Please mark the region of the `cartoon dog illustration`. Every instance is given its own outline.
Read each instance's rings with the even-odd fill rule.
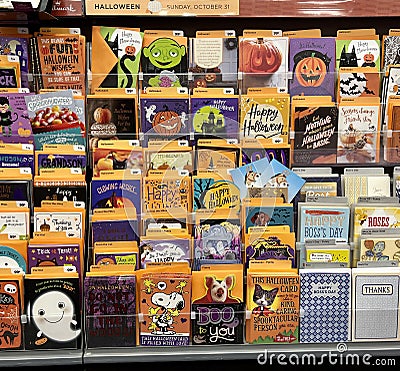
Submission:
[[[246,187],[249,188],[255,187],[257,183],[257,181],[260,177],[260,173],[258,173],[250,168],[246,171],[245,178],[244,177]]]
[[[207,293],[202,298],[198,299],[193,302],[194,304],[201,303],[238,303],[238,300],[230,296],[230,291],[234,285],[234,275],[227,275],[223,280],[219,280],[212,276],[205,276],[205,284],[207,288]]]
[[[257,212],[250,218],[251,222],[256,226],[267,226],[271,219],[271,218],[267,213],[260,211],[258,212]]]
[[[289,184],[286,177],[286,174],[282,173],[278,173],[280,174],[277,174],[267,181],[267,186],[272,187],[276,187],[274,188],[281,187],[289,187]]]
[[[185,306],[185,301],[181,293],[177,292],[173,292],[168,294],[161,292],[155,292],[151,298],[151,302],[162,310],[162,314],[157,314],[152,316],[152,322],[157,326],[158,330],[153,330],[151,334],[160,335],[173,335],[176,333],[172,328],[173,320],[173,316],[176,316]]]

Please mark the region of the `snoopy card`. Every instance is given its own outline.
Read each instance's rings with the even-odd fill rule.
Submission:
[[[30,274],[25,276],[25,302],[27,306],[27,314],[28,322],[25,326],[25,349],[58,349],[62,348],[75,349],[79,349],[81,330],[81,325],[79,293],[79,278],[77,273],[66,273],[60,277],[55,277],[55,274]]]
[[[202,270],[193,272],[192,310],[195,314],[195,318],[192,321],[192,345],[243,344],[244,324],[243,283],[243,269],[241,265],[234,265],[230,268],[220,269],[212,265],[204,266]]]
[[[150,273],[152,274],[145,274],[141,277],[139,286],[140,290],[140,306],[139,311],[143,315],[143,319],[140,323],[139,338],[141,346],[185,346],[189,345],[190,337],[191,295],[191,275],[174,273],[175,274]]]

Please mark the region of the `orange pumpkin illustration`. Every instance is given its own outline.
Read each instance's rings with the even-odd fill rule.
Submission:
[[[301,60],[297,65],[295,71],[297,77],[299,82],[303,86],[311,86],[316,87],[321,85],[325,77],[327,72],[327,68],[325,62],[313,54],[312,55]]]
[[[167,135],[171,135],[179,133],[182,125],[181,120],[179,116],[176,112],[168,110],[168,106],[164,106],[164,110],[156,113],[153,119],[152,124],[153,128],[156,133]]]
[[[111,122],[112,115],[111,111],[106,107],[108,106],[102,106],[104,107],[100,107],[96,108],[93,114],[93,116],[96,122],[102,124],[107,124]]]
[[[273,73],[277,71],[281,65],[282,61],[282,53],[273,41],[262,39],[264,38],[259,38],[256,40],[242,40],[240,46],[242,50],[240,54],[240,61],[239,61],[242,71],[246,73]]]
[[[134,56],[136,51],[136,48],[133,46],[132,46],[129,45],[125,47],[125,54],[132,56]]]
[[[293,57],[294,65],[293,70],[299,84],[306,87],[317,87],[321,85],[329,72],[329,65],[332,59],[327,55],[315,50],[302,50]]]

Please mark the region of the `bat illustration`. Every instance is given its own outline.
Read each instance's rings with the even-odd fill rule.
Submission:
[[[346,80],[340,80],[340,84],[343,85],[348,85],[349,87],[350,83],[355,79],[349,78]]]
[[[364,82],[368,81],[368,79],[360,75],[357,75],[356,78],[357,81]]]
[[[366,94],[370,94],[375,95],[375,92],[373,90],[369,90],[366,86],[364,89],[364,90]]]

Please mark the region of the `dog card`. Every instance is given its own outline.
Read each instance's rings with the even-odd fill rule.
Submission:
[[[248,188],[269,186],[276,187],[288,186],[288,202],[291,202],[306,181],[275,159],[270,162],[268,158],[264,158],[247,165],[243,166],[229,171],[233,181],[239,188],[241,192],[241,199],[248,197]]]
[[[293,232],[294,216],[293,205],[288,203],[282,204],[278,204],[275,202],[266,202],[267,199],[249,199],[258,201],[258,205],[254,203],[253,204],[245,202],[242,209],[242,216],[244,223],[244,229],[247,234],[251,227],[284,225],[288,225]]]
[[[207,266],[203,266],[201,271],[192,272],[193,277],[192,310],[195,314],[196,318],[192,320],[192,345],[238,344],[242,344],[244,340],[244,314],[243,291],[243,270],[241,265],[227,269],[217,269],[212,265]]]
[[[140,312],[143,316],[143,320],[139,326],[139,345],[144,346],[188,346],[190,341],[191,293],[191,275],[179,274],[148,273],[142,275],[139,283],[140,295]]]

